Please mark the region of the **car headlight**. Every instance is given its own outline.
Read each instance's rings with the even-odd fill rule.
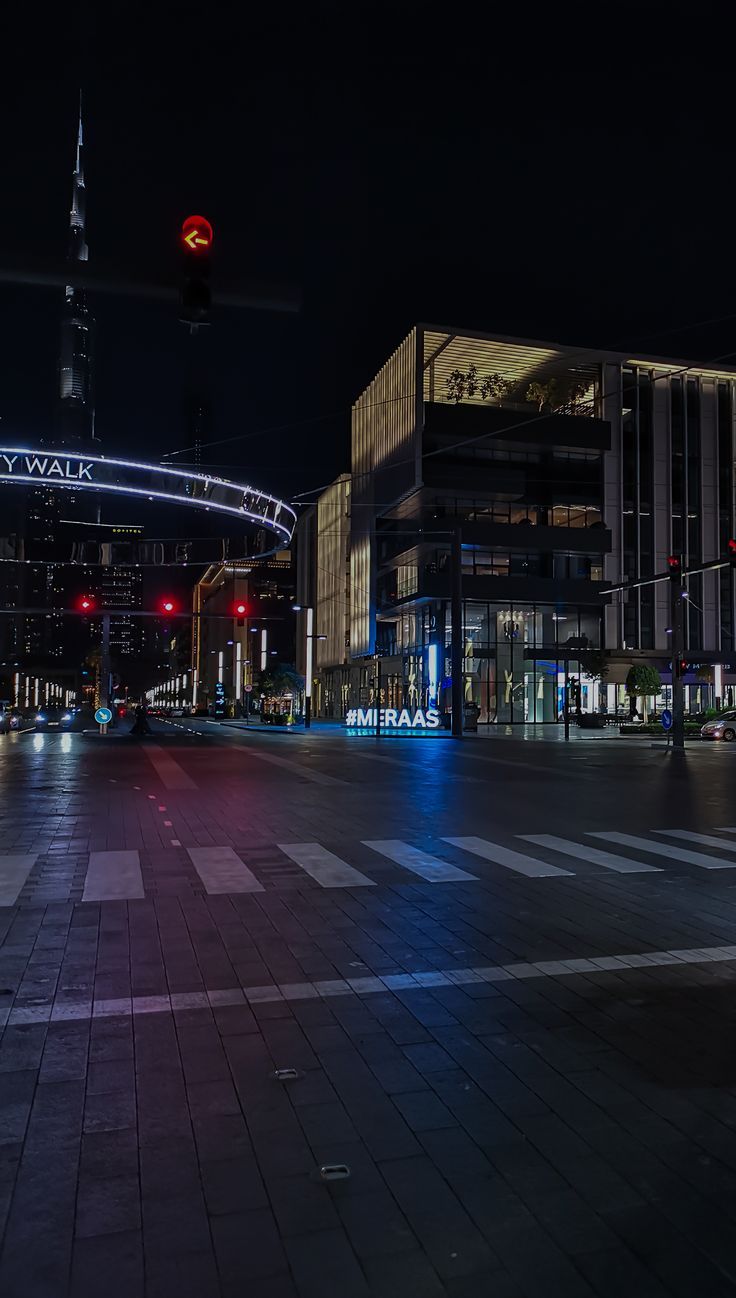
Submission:
[[[66,713],[62,716],[61,720],[64,722],[68,722],[72,720],[73,718],[71,713]]]
[[[45,715],[41,713],[39,713],[35,718],[37,722],[44,722],[46,719]]]

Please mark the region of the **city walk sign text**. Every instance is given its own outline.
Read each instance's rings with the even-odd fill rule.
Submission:
[[[82,482],[93,480],[94,462],[80,461],[50,457],[0,453],[0,476],[9,476],[36,477],[46,480],[58,480]]]
[[[380,727],[388,730],[409,729],[423,729],[428,730],[440,728],[441,724],[440,712],[435,708],[409,710],[405,709],[380,708],[380,721],[377,708],[358,708],[348,710],[345,719],[347,728],[364,729]]]

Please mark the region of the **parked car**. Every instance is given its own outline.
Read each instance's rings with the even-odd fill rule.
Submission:
[[[20,730],[23,725],[23,718],[21,712],[16,708],[2,708],[0,711],[0,734],[4,734],[14,732]]]
[[[722,714],[703,725],[701,729],[701,737],[705,739],[722,739],[727,742],[736,741],[736,711],[730,711]]]

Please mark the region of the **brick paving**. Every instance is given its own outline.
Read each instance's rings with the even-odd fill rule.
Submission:
[[[0,1294],[5,1298],[178,1297],[340,1298],[545,1298],[624,1294],[726,1298],[736,1287],[736,1074],[730,1040],[736,1005],[736,897],[729,870],[706,872],[682,864],[659,875],[606,875],[589,870],[561,880],[518,877],[477,861],[478,882],[433,885],[378,862],[374,888],[322,888],[275,851],[277,842],[319,840],[362,869],[370,856],[361,839],[401,837],[434,851],[440,835],[511,832],[513,809],[492,808],[463,756],[429,786],[426,755],[360,764],[304,744],[270,749],[291,765],[262,764],[238,736],[165,747],[198,790],[168,789],[136,746],[7,744],[0,754],[0,852],[39,853],[15,906],[0,907],[0,1174]],[[135,901],[81,902],[89,851],[139,849],[146,896]],[[233,845],[264,882],[264,892],[209,896],[186,854],[191,845]],[[563,830],[552,818],[564,784],[553,765],[537,819],[518,816],[517,833]],[[718,806],[720,769],[711,764],[708,827],[727,823],[730,773]],[[342,780],[334,785],[301,777],[300,767]],[[498,768],[510,802],[518,774]],[[324,1179],[326,1166],[348,1166],[348,1178]],[[656,824],[649,804],[630,828]]]

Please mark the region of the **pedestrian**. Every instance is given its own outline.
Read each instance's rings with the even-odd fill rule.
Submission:
[[[142,703],[138,703],[135,709],[135,721],[130,733],[136,736],[150,735],[152,733],[147,719],[146,708]]]

